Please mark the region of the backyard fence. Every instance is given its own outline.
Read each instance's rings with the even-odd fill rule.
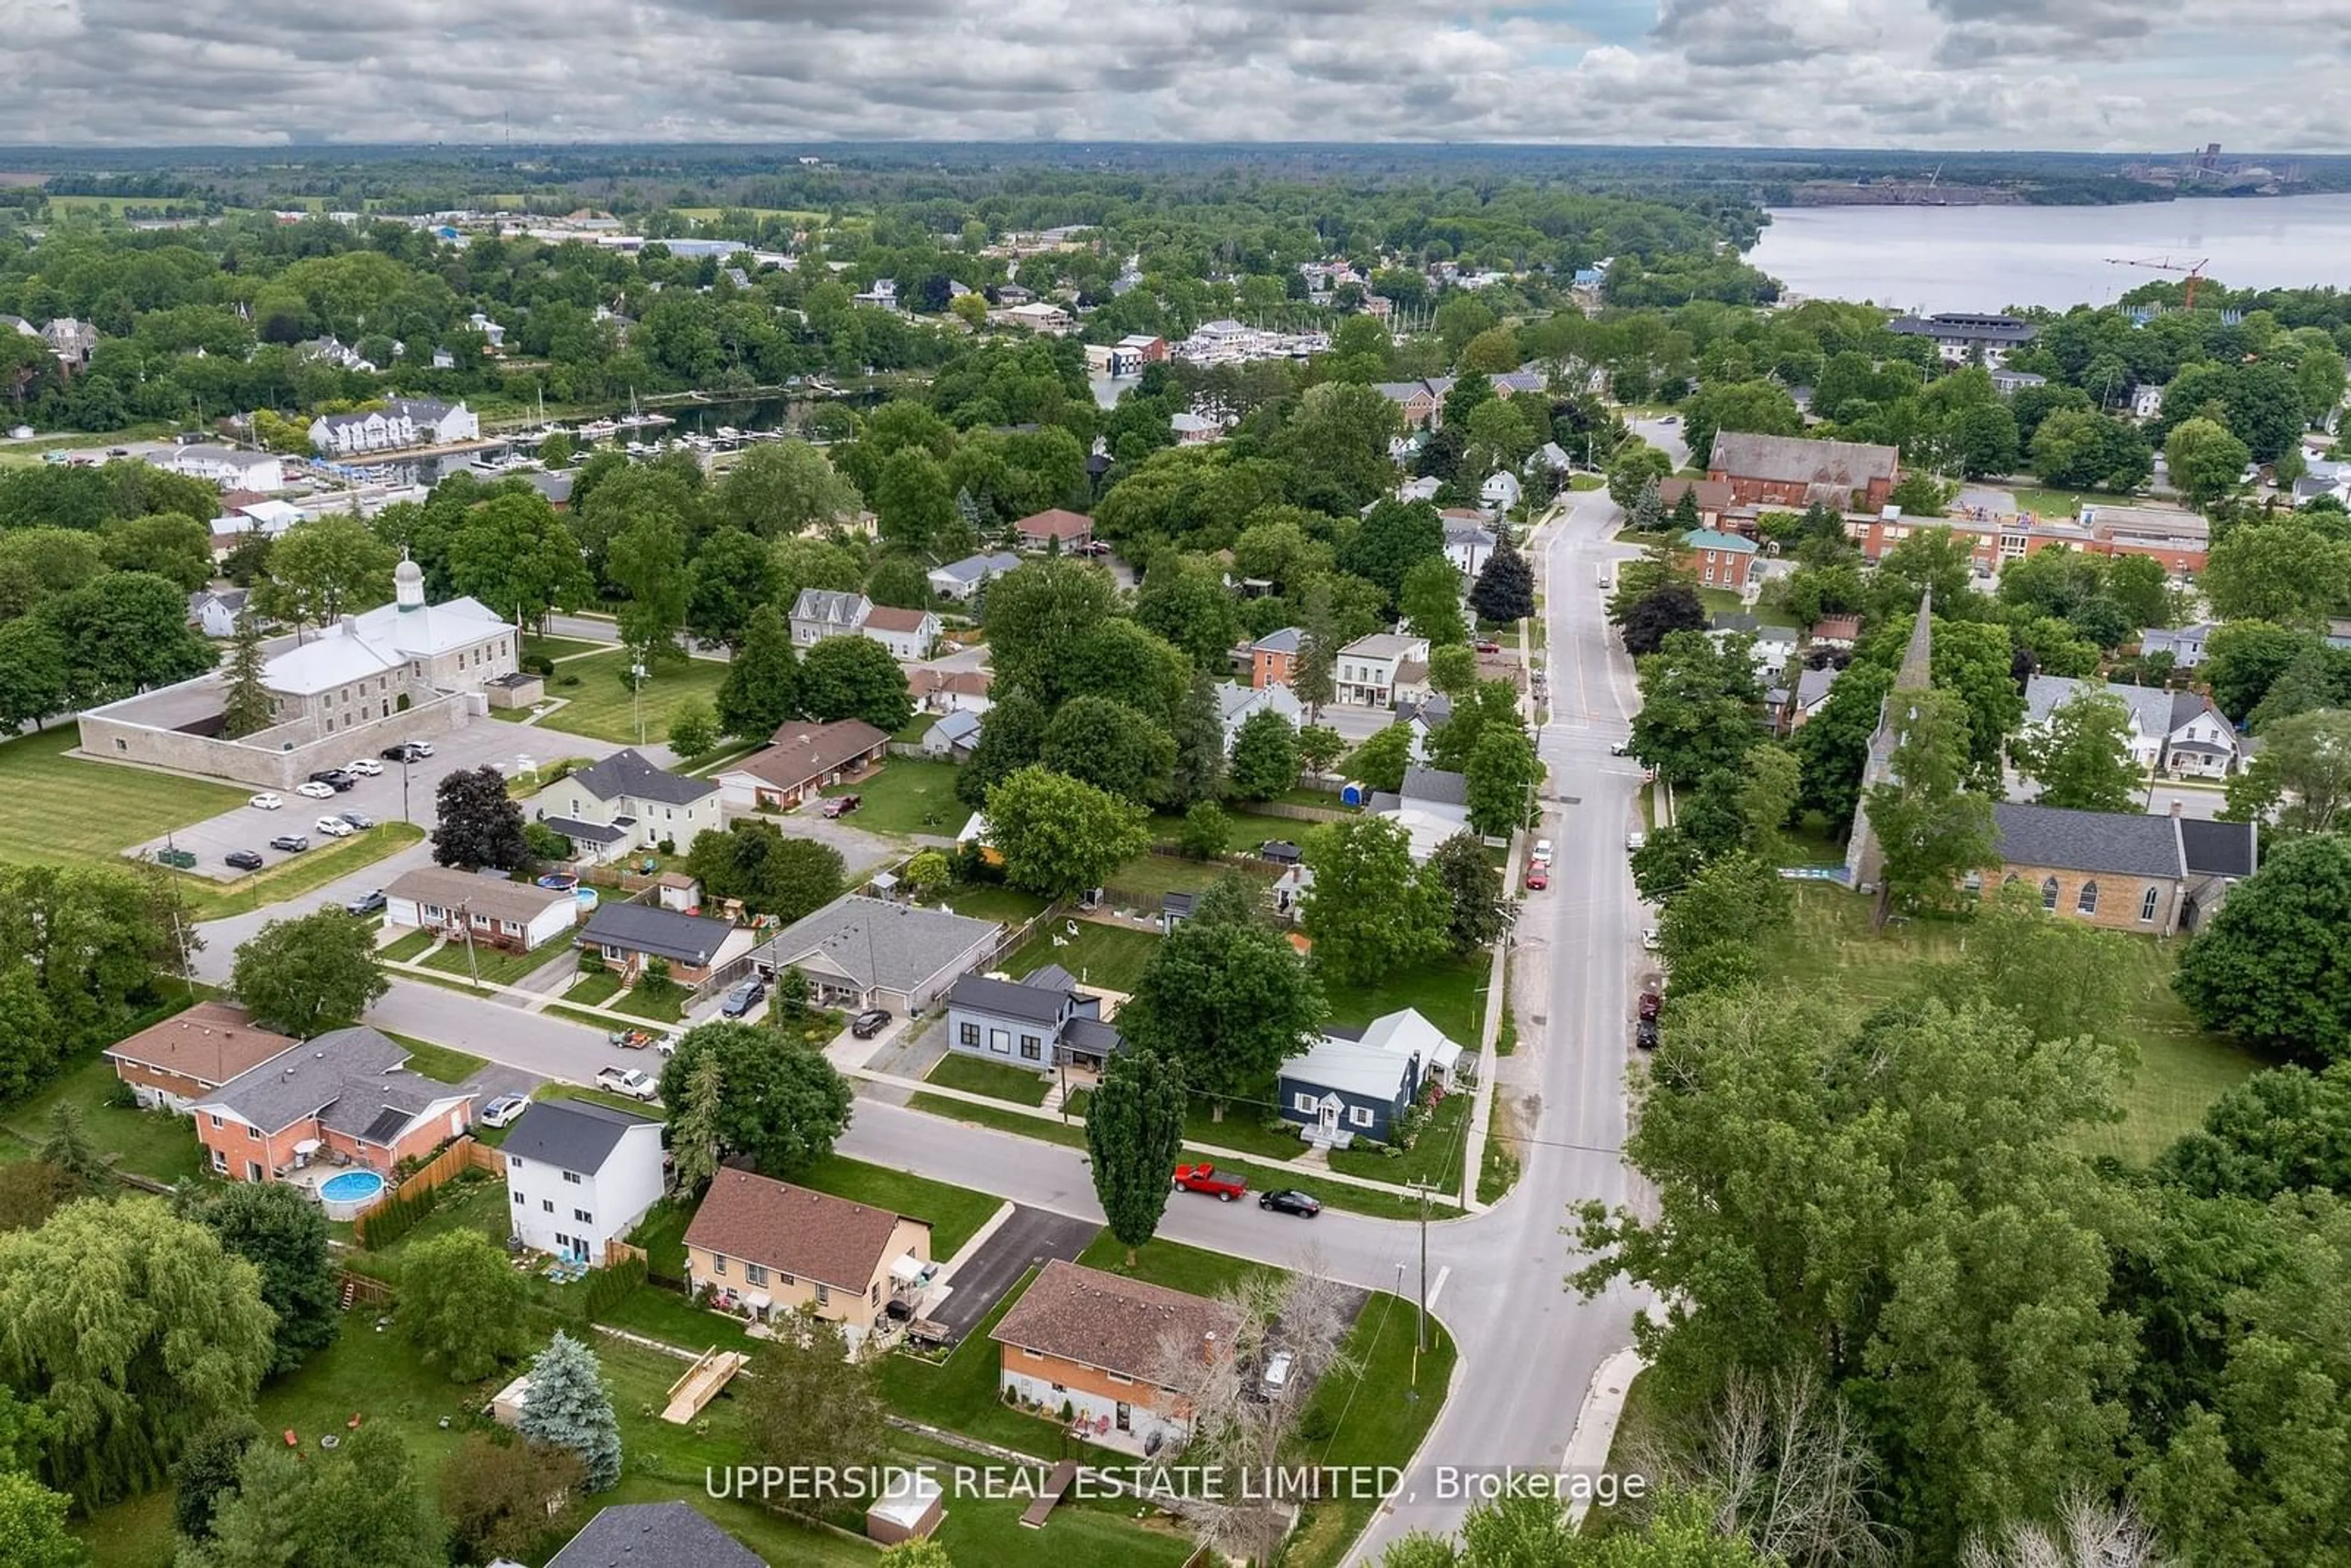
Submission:
[[[1332,822],[1352,821],[1360,816],[1360,812],[1334,807],[1307,806],[1281,800],[1250,802],[1244,815],[1274,817],[1312,822]]]
[[[470,1168],[502,1174],[505,1163],[499,1152],[465,1134],[456,1139],[396,1186],[389,1187],[374,1205],[354,1218],[354,1233],[364,1248],[391,1242],[399,1232],[369,1240],[369,1221],[378,1216],[404,1215],[408,1223],[398,1228],[402,1232],[430,1209],[417,1202]]]

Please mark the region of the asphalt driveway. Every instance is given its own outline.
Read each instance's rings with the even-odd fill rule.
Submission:
[[[949,1330],[953,1340],[960,1342],[1031,1269],[1040,1267],[1051,1258],[1073,1261],[1100,1231],[1097,1224],[1041,1209],[1017,1206],[1013,1213],[953,1275],[947,1298],[932,1316]]]

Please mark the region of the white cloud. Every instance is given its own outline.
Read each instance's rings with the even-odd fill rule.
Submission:
[[[0,70],[10,84],[9,141],[75,143],[488,141],[510,122],[516,139],[750,141],[1037,139],[1479,141],[2147,149],[2194,140],[2318,151],[2351,148],[2351,117],[2337,71],[2308,68],[2351,39],[2351,0],[2214,0],[2194,10],[2147,0],[1658,0],[1653,25],[1609,26],[1597,7],[1374,0],[381,0],[324,12],[313,0],[0,0]]]

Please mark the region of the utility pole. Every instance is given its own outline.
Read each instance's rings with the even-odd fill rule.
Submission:
[[[1417,1363],[1426,1349],[1426,1302],[1428,1295],[1427,1263],[1427,1235],[1429,1184],[1423,1179],[1410,1184],[1420,1193],[1419,1236],[1419,1263],[1420,1281],[1416,1305],[1416,1343],[1411,1376],[1413,1385],[1416,1388]]]
[[[478,988],[482,983],[479,976],[477,956],[473,936],[470,909],[470,905],[461,905],[459,911],[469,964],[469,970],[473,985]]]

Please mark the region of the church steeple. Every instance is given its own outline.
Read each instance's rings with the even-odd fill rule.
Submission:
[[[1860,889],[1876,883],[1882,871],[1882,852],[1867,813],[1868,790],[1895,779],[1892,755],[1897,742],[1897,713],[1905,722],[1917,710],[1901,695],[1929,690],[1932,684],[1932,598],[1930,590],[1923,592],[1917,618],[1895,681],[1882,703],[1878,722],[1869,742],[1856,810],[1847,846],[1847,884]]]
[[[1930,589],[1923,592],[1917,616],[1894,685],[1896,691],[1928,690],[1931,685],[1932,624],[1932,597]]]
[[[425,609],[423,573],[403,549],[402,559],[394,570],[396,611],[402,613]]]

